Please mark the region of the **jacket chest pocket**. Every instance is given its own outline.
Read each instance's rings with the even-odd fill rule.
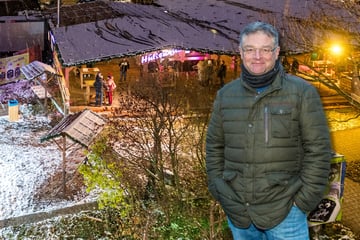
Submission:
[[[272,139],[288,139],[299,135],[299,129],[298,122],[296,119],[296,109],[289,105],[280,105],[278,106],[266,106],[264,111],[265,111],[264,115],[265,123],[265,139],[267,143]]]

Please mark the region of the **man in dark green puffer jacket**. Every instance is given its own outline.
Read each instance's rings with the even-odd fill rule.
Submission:
[[[210,192],[220,203],[228,218],[229,225],[236,240],[243,239],[278,239],[295,240],[309,239],[306,213],[314,209],[322,197],[326,186],[330,167],[331,146],[327,122],[317,90],[313,86],[302,79],[285,73],[278,57],[280,51],[278,34],[274,26],[261,22],[254,22],[245,27],[240,36],[240,52],[242,60],[240,78],[229,83],[218,91],[209,123],[206,141],[206,165]]]

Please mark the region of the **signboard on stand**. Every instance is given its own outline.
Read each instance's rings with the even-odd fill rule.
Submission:
[[[80,82],[81,88],[86,87],[92,87],[95,81],[96,75],[100,70],[98,69],[100,68],[80,68]]]
[[[345,159],[343,155],[335,154],[331,161],[331,168],[329,176],[329,180],[327,188],[324,197],[318,205],[317,208],[310,212],[308,219],[309,227],[312,227],[341,220],[342,214],[341,208],[343,200],[345,175],[346,167],[346,163]]]
[[[96,77],[97,73],[100,71],[99,68],[80,68],[80,84],[81,88],[86,87],[85,98],[86,103],[87,105],[90,101],[90,87],[93,87]]]

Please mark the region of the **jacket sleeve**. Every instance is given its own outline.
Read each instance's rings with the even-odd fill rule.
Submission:
[[[220,108],[220,98],[218,94],[214,102],[213,109],[208,126],[207,134],[206,139],[206,168],[208,179],[208,186],[210,192],[217,201],[218,199],[218,194],[216,190],[216,185],[215,187],[217,181],[222,180],[222,175],[224,167],[224,135],[222,125],[222,120]]]
[[[310,85],[304,91],[302,97],[300,115],[300,125],[302,142],[304,154],[300,179],[302,183],[302,186],[296,195],[294,200],[296,205],[305,212],[312,211],[323,197],[325,188],[328,182],[329,170],[330,170],[331,148],[330,136],[326,118],[320,98],[315,88]]]

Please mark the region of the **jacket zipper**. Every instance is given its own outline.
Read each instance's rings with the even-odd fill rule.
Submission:
[[[269,117],[268,108],[269,107],[265,106],[264,111],[264,122],[265,138],[265,142],[267,145],[269,138]]]

